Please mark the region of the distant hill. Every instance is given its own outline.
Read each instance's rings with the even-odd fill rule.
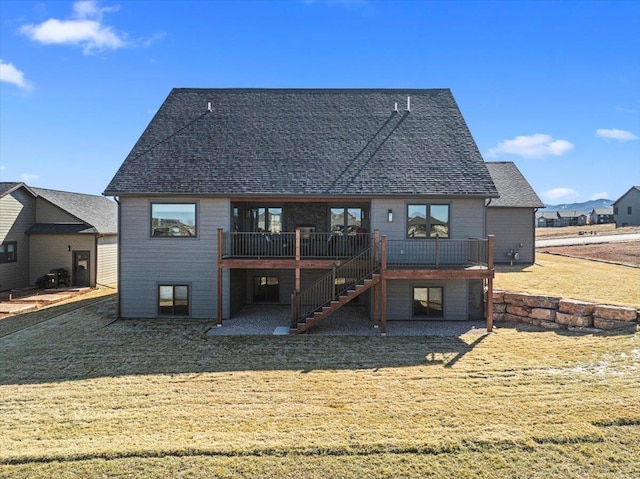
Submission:
[[[546,205],[545,208],[538,209],[538,213],[547,211],[550,212],[568,210],[578,210],[582,211],[586,214],[590,214],[593,209],[598,208],[607,208],[612,207],[613,201],[608,199],[598,199],[596,200],[591,200],[586,202],[578,203],[574,203],[554,205]]]

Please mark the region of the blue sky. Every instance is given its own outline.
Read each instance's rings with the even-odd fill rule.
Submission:
[[[217,1],[26,1],[0,0],[0,178],[4,181],[24,181],[33,186],[100,195],[172,87],[367,88],[451,88],[484,158],[489,161],[514,161],[544,201],[553,204],[603,198],[616,199],[640,181],[640,1],[369,1],[365,0]]]

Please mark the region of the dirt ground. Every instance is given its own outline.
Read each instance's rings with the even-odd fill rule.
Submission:
[[[581,226],[559,227],[535,228],[535,234],[537,239],[543,239],[573,237],[580,237],[580,231],[584,234],[609,235],[616,235],[634,233],[640,233],[640,227],[626,227],[616,228],[614,224],[604,224],[600,225],[587,225]]]
[[[640,267],[640,242],[613,242],[611,243],[594,244],[582,245],[538,248],[537,251],[547,253],[587,259],[604,261],[631,266]]]

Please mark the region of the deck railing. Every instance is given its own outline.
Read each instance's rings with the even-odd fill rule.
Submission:
[[[222,256],[226,258],[296,258],[296,232],[273,233],[237,232],[223,232],[223,243]],[[300,258],[339,258],[350,257],[371,245],[372,235],[367,234],[345,235],[339,235],[332,233],[305,233],[300,235]]]
[[[311,315],[318,309],[336,299],[343,293],[372,275],[379,268],[373,246],[362,251],[346,262],[338,267],[334,267],[330,272],[299,293],[294,291],[291,302],[292,306],[291,327],[296,328],[299,321]]]
[[[421,240],[386,240],[386,247],[387,267],[402,267],[429,266],[434,268],[458,266],[488,266],[488,241],[484,239],[443,239],[436,238]]]

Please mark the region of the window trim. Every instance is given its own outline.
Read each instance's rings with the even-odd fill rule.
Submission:
[[[157,283],[156,286],[157,296],[156,300],[157,308],[157,315],[160,317],[191,317],[191,283]],[[187,313],[185,314],[175,312],[175,287],[187,287]],[[173,312],[169,313],[161,312],[161,300],[160,289],[163,287],[172,287],[172,306]]]
[[[155,239],[197,239],[199,235],[199,224],[200,220],[199,215],[199,201],[149,201],[149,237]],[[182,235],[170,236],[154,235],[153,220],[153,209],[154,205],[193,205],[195,210],[194,215],[195,224],[194,227],[195,231],[193,236]]]
[[[18,241],[5,241],[0,244],[1,249],[2,247],[2,251],[0,251],[0,264],[13,263],[18,261]],[[7,259],[9,258],[9,254],[7,250],[9,246],[13,246],[13,254],[12,259]]]
[[[445,289],[443,285],[436,286],[432,286],[416,285],[412,287],[411,304],[411,315],[412,319],[421,320],[445,320]],[[421,315],[415,314],[414,304],[415,300],[415,289],[425,289],[429,290],[434,289],[439,289],[441,297],[442,303],[441,315],[437,316],[425,315]],[[428,303],[429,292],[427,290],[427,301]]]
[[[411,240],[427,240],[437,238],[431,236],[431,220],[430,222],[431,214],[431,206],[447,206],[448,210],[447,229],[447,236],[438,236],[439,239],[451,239],[451,220],[452,204],[449,202],[431,202],[426,201],[422,202],[407,202],[406,205],[405,238]],[[427,210],[425,219],[426,225],[425,237],[413,237],[409,236],[409,208],[412,206],[425,206]]]

